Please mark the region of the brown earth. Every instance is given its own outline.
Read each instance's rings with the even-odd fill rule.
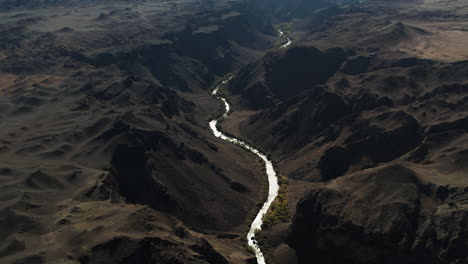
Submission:
[[[271,263],[395,263],[465,263],[468,257],[463,249],[467,246],[466,226],[467,152],[467,107],[468,69],[466,45],[457,45],[463,41],[463,32],[468,14],[463,1],[372,1],[345,7],[324,8],[289,26],[289,33],[295,41],[291,47],[285,50],[272,51],[261,60],[242,69],[230,85],[231,101],[237,104],[236,109],[249,109],[230,116],[223,125],[225,129],[255,144],[272,156],[280,173],[289,177],[288,196],[291,219],[289,223],[280,223],[263,232],[262,245],[268,252]]]
[[[223,129],[247,141],[271,156],[279,173],[288,177],[287,197],[288,221],[278,223],[260,233],[260,241],[269,263],[466,263],[468,131],[468,68],[466,42],[468,11],[464,0],[384,1],[262,1],[242,3],[235,1],[87,1],[83,0],[34,1],[0,1],[0,142],[0,263],[256,263],[253,255],[245,246],[245,233],[265,188],[262,165],[256,157],[211,135],[207,122],[218,114],[221,104],[206,92],[228,73],[239,72],[225,92],[235,111],[222,124]],[[275,23],[293,39],[293,45],[285,49],[276,48],[284,41],[276,35]]]
[[[0,263],[244,263],[254,256],[245,248],[244,235],[259,200],[264,181],[263,171],[257,158],[234,146],[214,137],[208,129],[208,122],[220,108],[220,103],[206,92],[221,77],[258,58],[278,41],[271,26],[260,24],[235,1],[218,1],[201,5],[194,1],[107,1],[103,3],[59,1],[44,9],[41,1],[26,3],[30,10],[20,6],[0,14],[0,127]]]

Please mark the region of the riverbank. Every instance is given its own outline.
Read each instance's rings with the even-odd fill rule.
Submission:
[[[216,137],[241,147],[253,153],[262,159],[265,164],[265,169],[268,179],[268,196],[265,202],[253,221],[247,235],[247,241],[249,246],[254,250],[258,264],[265,264],[265,259],[261,250],[255,237],[256,232],[261,229],[263,223],[263,219],[268,210],[278,194],[279,188],[278,180],[271,160],[269,160],[267,156],[252,146],[236,138],[228,136],[219,131],[217,127],[218,122],[228,116],[230,111],[230,106],[226,99],[218,95],[220,87],[230,81],[230,77],[220,83],[213,91],[212,95],[223,102],[225,107],[225,111],[220,118],[211,120],[209,123],[210,128],[212,132]]]

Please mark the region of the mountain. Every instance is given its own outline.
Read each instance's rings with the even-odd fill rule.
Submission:
[[[354,263],[358,264],[403,263],[457,264],[466,262],[467,233],[468,85],[468,15],[465,1],[424,0],[420,1],[232,0],[156,0],[134,1],[107,0],[0,1],[0,259],[0,263],[80,263],[257,263],[256,256],[246,242],[247,232],[268,194],[264,163],[254,154],[214,136],[207,123],[217,117],[220,131],[244,141],[262,152],[273,162],[281,190],[264,218],[263,229],[254,235],[268,264],[297,263]],[[222,116],[223,102],[211,95],[215,86],[231,107],[228,116]]]
[[[264,0],[257,1],[251,0],[247,0],[247,5],[251,7],[252,9],[261,11],[263,15],[264,14],[269,15],[278,19],[282,19],[286,20],[306,16],[310,13],[317,9],[323,8],[335,4],[331,1],[325,0],[316,0],[312,1],[304,0],[285,0],[287,1],[275,0],[270,1]]]
[[[2,239],[0,257],[2,263],[180,263],[213,263],[244,262],[254,257],[243,245],[243,233],[261,197],[263,175],[256,158],[229,144],[215,138],[208,129],[208,121],[220,107],[218,101],[206,92],[220,77],[256,60],[277,41],[273,28],[246,13],[238,1],[220,1],[199,5],[199,1],[157,1],[132,2],[118,1],[79,3],[64,2],[16,2],[17,10],[0,13],[0,72],[0,124],[1,128],[0,157],[0,232]]]
[[[466,244],[465,223],[466,163],[468,63],[458,48],[452,48],[453,39],[446,38],[447,47],[438,46],[442,34],[432,22],[441,26],[449,20],[461,27],[466,24],[466,12],[457,12],[457,3],[450,6],[403,1],[399,2],[370,2],[347,6],[320,9],[290,27],[289,34],[295,38],[295,44],[285,49],[272,50],[260,60],[247,66],[233,79],[229,87],[231,101],[237,105],[238,113],[234,112],[223,124],[223,129],[255,144],[268,153],[275,161],[280,174],[287,177],[289,182],[286,195],[290,218],[283,222],[279,221],[262,232],[261,243],[268,251],[270,263],[310,263],[314,261],[325,263],[464,263],[467,256],[462,249]],[[456,26],[447,26],[447,32],[458,30]]]

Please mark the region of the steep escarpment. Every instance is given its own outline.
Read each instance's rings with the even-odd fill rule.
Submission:
[[[86,23],[98,29],[89,31],[82,29],[83,25],[70,25],[66,31],[61,28],[51,32],[43,32],[30,29],[42,25],[61,23],[62,16],[51,18],[44,15],[38,15],[32,19],[23,19],[19,22],[12,22],[1,25],[8,38],[3,40],[4,49],[9,51],[5,56],[1,67],[4,72],[14,74],[35,74],[62,68],[60,62],[66,63],[65,67],[82,67],[86,65],[96,67],[104,67],[116,65],[123,70],[132,72],[143,78],[151,78],[166,87],[184,91],[203,90],[210,86],[216,77],[221,76],[235,70],[256,58],[266,49],[273,45],[274,39],[270,34],[275,34],[272,28],[264,25],[244,13],[241,7],[222,4],[205,11],[204,17],[194,19],[188,15],[180,21],[175,21],[171,24],[165,24],[154,17],[165,10],[156,10],[144,16],[136,10],[129,8],[110,12],[107,21],[93,20],[91,16]],[[119,23],[120,19],[125,21],[118,33],[107,31],[109,25]],[[127,36],[124,32],[132,32],[132,37]]]
[[[463,114],[465,110],[464,93],[460,89],[466,80],[460,74],[466,70],[466,63],[441,64],[433,61],[404,58],[386,59],[388,54],[383,53],[378,55],[349,55],[339,65],[332,68],[337,70],[326,80],[314,78],[314,67],[307,68],[301,73],[302,78],[309,78],[300,85],[295,83],[300,77],[296,76],[290,79],[288,72],[295,69],[294,63],[277,71],[274,78],[285,80],[282,86],[269,85],[266,81],[262,82],[269,91],[281,90],[290,94],[290,98],[276,97],[275,104],[266,107],[242,123],[247,127],[242,133],[279,157],[301,151],[297,156],[312,152],[316,153],[310,159],[317,169],[318,174],[310,173],[310,177],[320,176],[327,178],[342,175],[346,170],[355,171],[383,162],[388,162],[402,156],[417,147],[426,137],[449,123],[463,124]],[[366,61],[365,72],[359,74],[351,73],[349,68],[357,69],[361,68],[362,63],[354,68],[355,60]],[[459,122],[447,114],[455,108],[461,116]],[[251,80],[241,75],[239,82],[247,83]],[[446,78],[446,71],[450,72],[451,79]],[[266,78],[267,74],[263,74],[251,83],[260,78]],[[232,90],[239,86],[233,82]],[[336,162],[340,163],[340,169],[336,169]],[[324,66],[318,68],[319,73],[323,71]],[[460,128],[456,124],[453,129]],[[276,96],[273,91],[270,96]],[[244,96],[243,100],[250,100]],[[327,77],[322,74],[320,78]]]
[[[238,108],[246,110],[225,120],[225,128],[256,144],[276,161],[279,173],[288,176],[287,200],[282,200],[281,210],[289,209],[290,219],[277,222],[259,235],[259,239],[272,263],[309,263],[314,261],[328,263],[464,263],[467,257],[462,248],[466,247],[466,213],[467,106],[467,61],[452,47],[433,49],[431,55],[418,45],[433,45],[440,40],[438,31],[426,23],[442,18],[464,25],[462,13],[453,11],[425,13],[424,19],[414,21],[414,15],[433,6],[405,2],[398,6],[390,2],[370,2],[347,7],[333,7],[316,11],[309,17],[289,27],[296,41],[290,49],[273,51],[262,60],[247,67],[234,79],[230,88],[232,101],[239,103]],[[302,56],[293,56],[295,50],[302,50]],[[455,40],[448,37],[447,44]]]
[[[467,256],[462,249],[465,244],[466,232],[464,228],[466,224],[466,188],[453,181],[450,186],[438,185],[426,182],[423,172],[412,169],[410,164],[404,166],[395,164],[367,170],[341,178],[334,182],[313,190],[298,203],[296,214],[294,217],[288,239],[291,246],[295,248],[301,263],[307,263],[313,260],[332,263],[348,262],[359,263],[392,263],[396,261],[402,263],[463,263]]]
[[[274,42],[274,38],[270,35],[275,33],[272,28],[264,25],[242,12],[242,7],[228,9],[224,12],[208,13],[201,17],[189,21],[178,31],[170,31],[160,36],[164,43],[136,45],[132,50],[113,50],[106,52],[93,50],[78,56],[84,61],[98,67],[115,64],[123,69],[134,72],[140,72],[144,69],[165,86],[183,91],[204,90],[212,84],[215,78],[237,70],[242,66],[256,58],[266,49],[270,48]]]
[[[234,93],[241,94],[246,106],[255,109],[263,108],[273,106],[276,102],[285,101],[304,91],[309,89],[316,85],[323,84],[339,70],[347,55],[347,51],[339,48],[323,51],[310,47],[294,47],[283,52],[272,52],[268,54],[259,62],[249,65],[238,74],[232,81],[229,88]]]

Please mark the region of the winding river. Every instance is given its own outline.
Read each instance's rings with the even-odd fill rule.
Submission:
[[[279,29],[278,32],[280,37],[285,37],[287,41],[286,43],[280,46],[280,48],[285,48],[289,46],[290,44],[291,46],[292,41],[289,36],[285,35],[283,31]]]
[[[269,185],[268,196],[266,202],[265,202],[252,223],[247,236],[248,245],[254,250],[258,264],[265,264],[265,258],[255,238],[255,234],[257,230],[260,230],[263,222],[263,217],[275,199],[278,194],[279,186],[275,170],[271,161],[267,157],[267,156],[255,148],[236,138],[227,136],[217,129],[218,120],[214,119],[208,123],[211,130],[216,137],[231,143],[238,145],[260,157],[264,162]],[[212,95],[223,102],[225,106],[225,111],[221,117],[226,118],[229,114],[230,106],[226,99],[218,95],[218,91],[221,86],[226,84],[230,79],[225,80],[213,90]]]
[[[251,224],[247,237],[248,245],[254,250],[258,264],[265,264],[265,258],[255,238],[255,233],[262,228],[263,221],[263,217],[266,213],[278,194],[279,188],[278,180],[272,162],[267,157],[267,156],[252,146],[236,138],[228,136],[217,129],[218,119],[214,119],[209,122],[209,125],[212,132],[216,137],[226,141],[240,146],[256,155],[264,161],[266,174],[267,174],[269,186],[267,199]],[[230,106],[226,99],[219,95],[218,92],[221,87],[229,82],[232,79],[230,78],[223,81],[212,91],[212,95],[224,103],[225,109],[222,118],[228,117],[230,110]],[[291,39],[280,30],[278,30],[280,37],[285,37],[287,41],[286,43],[280,46],[280,48],[286,48],[292,43]]]

